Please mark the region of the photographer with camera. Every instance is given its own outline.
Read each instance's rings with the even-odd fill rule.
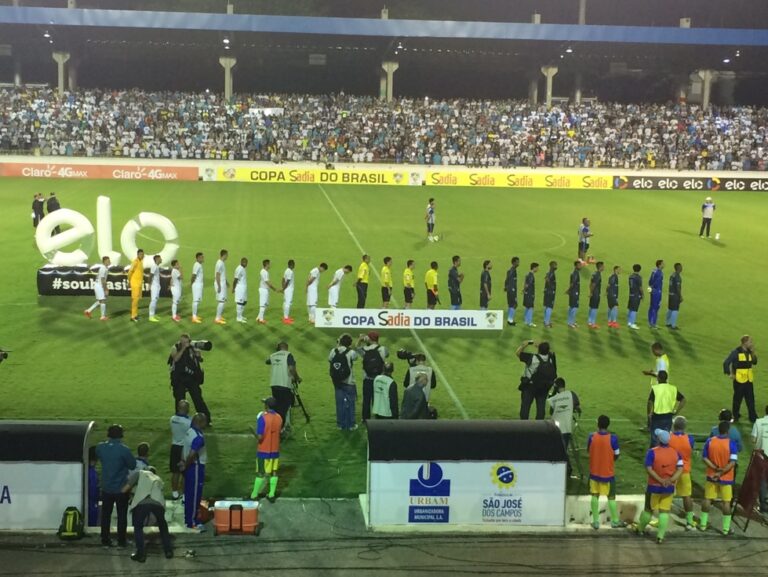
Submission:
[[[423,374],[426,379],[426,383],[424,387],[424,394],[427,402],[429,402],[430,394],[431,390],[437,387],[437,382],[435,373],[431,367],[426,364],[426,357],[424,353],[416,353],[412,355],[413,362],[409,361],[409,368],[404,378],[403,387],[408,388],[411,384],[416,382],[418,376]]]
[[[556,360],[554,352],[550,348],[549,342],[543,341],[537,345],[537,353],[524,352],[527,347],[535,345],[534,340],[528,340],[520,345],[515,352],[518,359],[526,365],[518,389],[521,393],[520,419],[525,420],[529,419],[531,404],[536,401],[536,420],[543,420],[545,416],[545,408],[548,393],[557,376]]]
[[[278,344],[274,353],[266,360],[266,364],[271,366],[271,374],[270,383],[272,395],[276,403],[275,410],[282,420],[281,435],[290,429],[289,412],[295,401],[295,391],[301,379],[297,372],[295,359],[289,351],[288,343],[283,341]]]
[[[371,409],[373,401],[373,383],[375,378],[383,373],[386,360],[389,354],[386,348],[379,344],[379,334],[375,331],[370,331],[369,333],[360,335],[357,344],[357,353],[361,357],[363,370],[362,405],[362,421],[365,422],[371,417]]]
[[[353,369],[353,362],[360,357],[353,347],[353,339],[348,333],[344,333],[339,338],[336,346],[330,352],[328,357],[329,363],[329,374],[335,390],[337,428],[344,431],[355,431],[358,427],[355,421],[355,407],[357,392]]]
[[[192,341],[188,333],[183,333],[178,341],[171,349],[168,361],[170,368],[170,377],[174,398],[174,408],[178,407],[178,402],[185,399],[187,391],[193,402],[196,411],[205,415],[210,426],[211,416],[208,407],[203,398],[201,386],[204,382],[204,373],[201,366],[203,360],[201,351],[209,351],[213,348],[211,341]]]

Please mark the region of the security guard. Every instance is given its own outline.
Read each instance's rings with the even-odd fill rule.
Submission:
[[[681,410],[685,405],[685,398],[678,390],[675,386],[668,383],[668,376],[666,371],[659,371],[656,384],[652,385],[650,394],[648,399],[647,408],[649,420],[649,428],[651,433],[650,446],[653,447],[659,443],[654,432],[658,429],[667,431],[671,431],[673,418],[677,412]]]
[[[753,366],[757,364],[757,358],[752,337],[748,335],[741,336],[740,346],[733,350],[725,360],[723,366],[724,374],[728,375],[733,381],[733,389],[732,412],[734,422],[738,422],[740,417],[740,410],[742,399],[746,401],[750,421],[754,423],[757,419],[754,396],[753,383]]]
[[[278,343],[274,353],[266,360],[266,364],[271,365],[271,372],[270,383],[272,395],[276,402],[275,410],[281,417],[284,431],[290,428],[289,410],[293,406],[295,395],[295,385],[302,382],[297,372],[295,359],[289,351],[288,345],[285,341]]]

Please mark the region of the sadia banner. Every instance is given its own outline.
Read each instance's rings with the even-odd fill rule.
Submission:
[[[421,185],[422,178],[420,170],[390,170],[368,169],[362,167],[331,169],[314,169],[275,167],[261,168],[249,168],[231,167],[218,169],[216,179],[220,181],[228,181],[266,183],[292,183],[345,184],[360,185],[367,184],[390,185]]]
[[[369,521],[372,526],[411,525],[430,526],[441,525],[491,525],[500,530],[515,526],[564,526],[564,520],[566,463],[477,461],[479,462],[431,462],[427,463],[371,462],[369,466]]]
[[[44,267],[38,270],[37,277],[38,294],[49,296],[81,296],[86,295],[93,296],[96,279],[96,271],[84,267]],[[126,272],[120,267],[114,267],[109,270],[107,281],[110,296],[130,296],[130,287]],[[163,269],[160,275],[160,297],[170,297],[170,269]],[[145,274],[143,289],[143,296],[149,296],[150,290],[149,275]]]
[[[319,328],[332,328],[353,329],[358,328],[371,329],[454,329],[477,330],[502,330],[504,325],[503,310],[449,310],[409,309],[405,310],[381,309],[358,309],[324,308],[317,309],[315,326]]]

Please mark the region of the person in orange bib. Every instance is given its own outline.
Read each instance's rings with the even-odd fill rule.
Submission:
[[[131,316],[130,320],[133,322],[138,322],[138,313],[139,301],[142,295],[143,284],[144,280],[144,269],[143,265],[144,253],[143,249],[138,249],[137,256],[132,262],[127,274],[131,290]]]
[[[723,519],[722,534],[727,535],[731,534],[731,503],[733,496],[733,487],[735,479],[735,467],[738,459],[736,443],[729,436],[730,422],[722,421],[718,426],[718,436],[707,439],[702,454],[706,469],[705,497],[702,504],[701,522],[699,528],[702,532],[708,529],[708,519],[711,501],[718,498],[722,499],[723,505]]]
[[[608,507],[610,515],[612,528],[619,528],[624,526],[619,517],[616,501],[615,482],[615,461],[620,457],[619,441],[616,435],[607,431],[610,424],[610,418],[605,415],[600,415],[597,421],[598,431],[590,434],[587,443],[589,457],[590,477],[589,486],[591,498],[592,527],[597,530],[600,526],[599,515],[599,502],[600,496],[606,496],[608,500]]]
[[[265,410],[259,413],[254,433],[258,440],[256,477],[250,498],[255,499],[263,493],[268,475],[269,489],[267,497],[270,502],[275,502],[278,476],[280,437],[283,421],[281,416],[276,411],[277,401],[273,396],[263,399]]]
[[[694,436],[686,433],[687,420],[682,416],[676,416],[673,422],[673,431],[670,437],[669,445],[679,453],[683,460],[683,471],[675,486],[675,491],[674,496],[683,498],[683,504],[686,515],[686,530],[689,531],[695,529],[692,494],[691,467],[691,458],[694,447]]]

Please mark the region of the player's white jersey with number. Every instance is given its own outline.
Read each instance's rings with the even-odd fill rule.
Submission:
[[[341,283],[344,277],[345,273],[344,269],[340,267],[335,273],[332,281],[333,285],[329,288],[328,299],[328,303],[330,307],[337,307],[339,299]]]
[[[284,303],[291,304],[293,299],[294,291],[294,271],[290,268],[286,268],[283,275],[284,295]]]
[[[218,301],[227,301],[227,288],[228,286],[226,272],[226,266],[223,260],[220,259],[216,261],[214,277],[214,289],[216,293],[216,297]],[[219,277],[219,285],[217,288],[216,279],[217,274]]]
[[[171,272],[171,280],[170,285],[172,298],[175,303],[178,303],[181,297],[182,293],[182,278],[181,271],[175,268],[173,268]]]
[[[154,262],[150,267],[150,297],[152,300],[156,300],[159,298],[160,290],[160,266]]]
[[[201,263],[196,260],[192,268],[192,274],[194,278],[192,285],[192,295],[193,301],[198,303],[202,301],[204,284],[203,267]]]
[[[246,268],[240,265],[235,269],[234,278],[237,282],[235,286],[235,302],[243,304],[247,301],[247,277]]]
[[[315,267],[309,272],[310,281],[307,287],[307,306],[316,306],[318,301],[318,288],[320,272],[319,268]]]
[[[95,296],[97,300],[105,300],[106,296],[106,293],[104,289],[106,285],[108,270],[105,265],[102,264],[97,267],[96,272],[96,280],[94,286],[94,290]]]

